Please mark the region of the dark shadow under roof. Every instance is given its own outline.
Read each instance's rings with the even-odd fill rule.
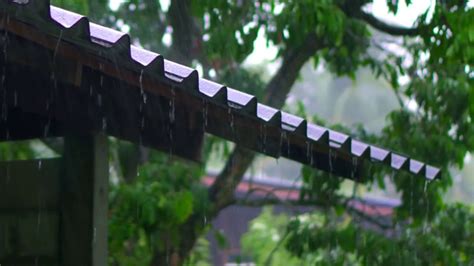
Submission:
[[[35,65],[26,56],[28,49],[16,48],[6,42],[17,41],[19,45],[33,43],[30,53],[36,62],[50,62],[52,72],[37,74],[42,71],[27,71],[31,76],[38,75],[38,80],[52,74],[61,80],[61,89],[68,90],[61,99],[84,98],[84,92],[75,92],[72,87],[88,88],[103,87],[106,82],[109,89],[93,100],[108,101],[110,108],[105,111],[91,106],[90,99],[76,100],[71,105],[57,103],[58,112],[51,114],[47,109],[40,112],[28,98],[32,98],[30,88],[33,84],[25,84],[22,96],[12,95],[7,103],[15,110],[21,109],[18,116],[33,116],[39,114],[40,118],[29,118],[23,121],[42,119],[64,121],[77,116],[77,121],[91,123],[87,130],[105,129],[109,134],[158,149],[175,151],[177,155],[192,159],[199,159],[199,151],[203,132],[216,135],[258,152],[277,158],[281,156],[351,179],[360,179],[361,169],[364,164],[380,163],[397,170],[405,170],[432,180],[440,175],[439,169],[408,157],[353,139],[348,135],[309,123],[304,119],[259,103],[256,97],[199,77],[198,71],[165,59],[160,55],[132,45],[129,35],[92,23],[85,17],[50,5],[48,1],[0,1],[1,30],[11,35],[2,45],[6,48],[8,44],[8,55],[15,63],[24,66]],[[35,49],[49,51],[49,58],[42,59],[34,53]],[[136,111],[132,118],[126,111],[130,108]],[[89,111],[89,116],[80,113],[85,107]],[[58,86],[55,81],[48,86]],[[140,121],[146,118],[146,126]],[[126,103],[133,107],[122,107]],[[57,134],[63,134],[58,128]],[[31,133],[39,137],[40,133]],[[58,123],[57,128],[64,126]],[[62,62],[65,67],[58,65]]]

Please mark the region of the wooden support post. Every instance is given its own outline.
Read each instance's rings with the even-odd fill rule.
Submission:
[[[86,136],[71,136],[65,137],[64,152],[63,175],[61,187],[60,250],[61,265],[90,265],[97,266],[107,265],[107,225],[108,203],[108,167],[107,136],[103,134],[97,134]]]

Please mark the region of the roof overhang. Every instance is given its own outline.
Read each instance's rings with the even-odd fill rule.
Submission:
[[[298,117],[259,103],[255,97],[199,77],[197,71],[165,59],[160,55],[131,45],[129,35],[88,22],[86,17],[49,5],[49,1],[16,1],[0,1],[0,30],[9,37],[1,45],[6,51],[7,56],[2,59],[7,96],[4,100],[10,113],[0,126],[3,139],[45,137],[75,132],[104,130],[111,135],[150,147],[166,151],[190,159],[199,160],[203,134],[207,132],[234,142],[242,146],[273,157],[285,157],[343,177],[359,180],[364,165],[375,163],[384,164],[396,170],[402,170],[431,179],[438,177],[441,171],[437,168],[378,147],[355,140],[349,136],[308,122]]]

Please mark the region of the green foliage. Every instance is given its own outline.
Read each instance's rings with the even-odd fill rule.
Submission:
[[[210,258],[209,241],[203,236],[198,239],[194,247],[193,251],[187,259],[184,264],[184,265],[189,266],[210,266]]]
[[[110,201],[111,215],[109,228],[110,232],[110,253],[113,261],[129,265],[145,264],[150,260],[154,250],[164,250],[182,241],[186,241],[180,233],[180,226],[196,211],[197,199],[201,201],[206,200],[193,194],[194,188],[202,175],[202,168],[177,161],[171,161],[167,155],[155,152],[151,152],[149,161],[140,167],[136,177],[132,184],[120,183],[111,187]]]
[[[254,14],[259,11],[252,1],[215,1],[209,0],[207,1],[193,1],[192,4],[193,13],[199,18],[205,18],[201,20],[201,26],[203,30],[203,35],[207,37],[204,44],[207,56],[210,60],[220,65],[219,60],[241,62],[253,51],[253,43],[257,36],[259,29],[259,23],[255,21]]]
[[[252,221],[249,227],[249,231],[245,233],[241,240],[243,249],[243,254],[249,257],[258,265],[272,265],[276,266],[297,265],[302,265],[302,260],[291,254],[285,249],[282,243],[285,243],[286,237],[285,230],[290,218],[283,214],[277,215],[273,214],[273,209],[270,207],[266,207],[258,217]]]
[[[18,160],[24,160],[36,158],[42,158],[55,157],[58,155],[46,145],[40,141],[35,140],[23,141],[6,142],[0,143],[0,158],[5,161]]]
[[[59,6],[66,9],[86,15],[89,14],[89,2],[87,1],[66,0],[51,0],[51,4],[57,6]],[[104,2],[106,1],[101,1]]]
[[[416,226],[408,224],[403,224],[398,227],[393,227],[391,236],[378,233],[361,227],[361,222],[347,217],[338,217],[332,219],[318,214],[310,216],[306,215],[295,218],[288,224],[289,235],[286,246],[291,253],[299,257],[303,257],[307,254],[318,254],[315,262],[319,265],[471,265],[474,261],[472,255],[474,245],[472,241],[474,236],[474,211],[468,207],[460,205],[452,205],[438,214],[432,223],[421,226]]]

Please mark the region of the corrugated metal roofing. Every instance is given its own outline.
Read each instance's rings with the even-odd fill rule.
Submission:
[[[228,109],[229,115],[232,120],[234,114],[245,117],[260,127],[262,136],[257,144],[249,144],[248,147],[274,157],[283,156],[324,170],[333,172],[331,168],[332,156],[342,158],[346,161],[352,163],[354,168],[358,167],[360,161],[365,160],[382,163],[396,170],[406,170],[413,174],[423,176],[430,180],[437,178],[440,174],[440,169],[385,149],[358,141],[345,134],[324,127],[309,123],[304,119],[262,104],[258,103],[256,97],[208,80],[200,78],[196,70],[165,59],[160,55],[132,45],[128,34],[113,30],[90,22],[86,17],[54,6],[50,6],[49,1],[27,0],[0,1],[0,7],[6,19],[1,27],[8,28],[8,21],[12,19],[20,21],[33,27],[46,34],[54,36],[61,42],[68,42],[86,49],[98,52],[101,57],[112,60],[121,67],[132,71],[138,76],[146,75],[186,91],[190,96],[200,98],[206,105],[214,105]],[[313,154],[321,158],[322,154],[328,154],[330,158],[321,161],[313,160]],[[216,134],[231,140],[236,140],[232,134],[220,132]],[[233,121],[230,121],[230,127],[233,127]],[[288,148],[284,148],[286,139]]]

